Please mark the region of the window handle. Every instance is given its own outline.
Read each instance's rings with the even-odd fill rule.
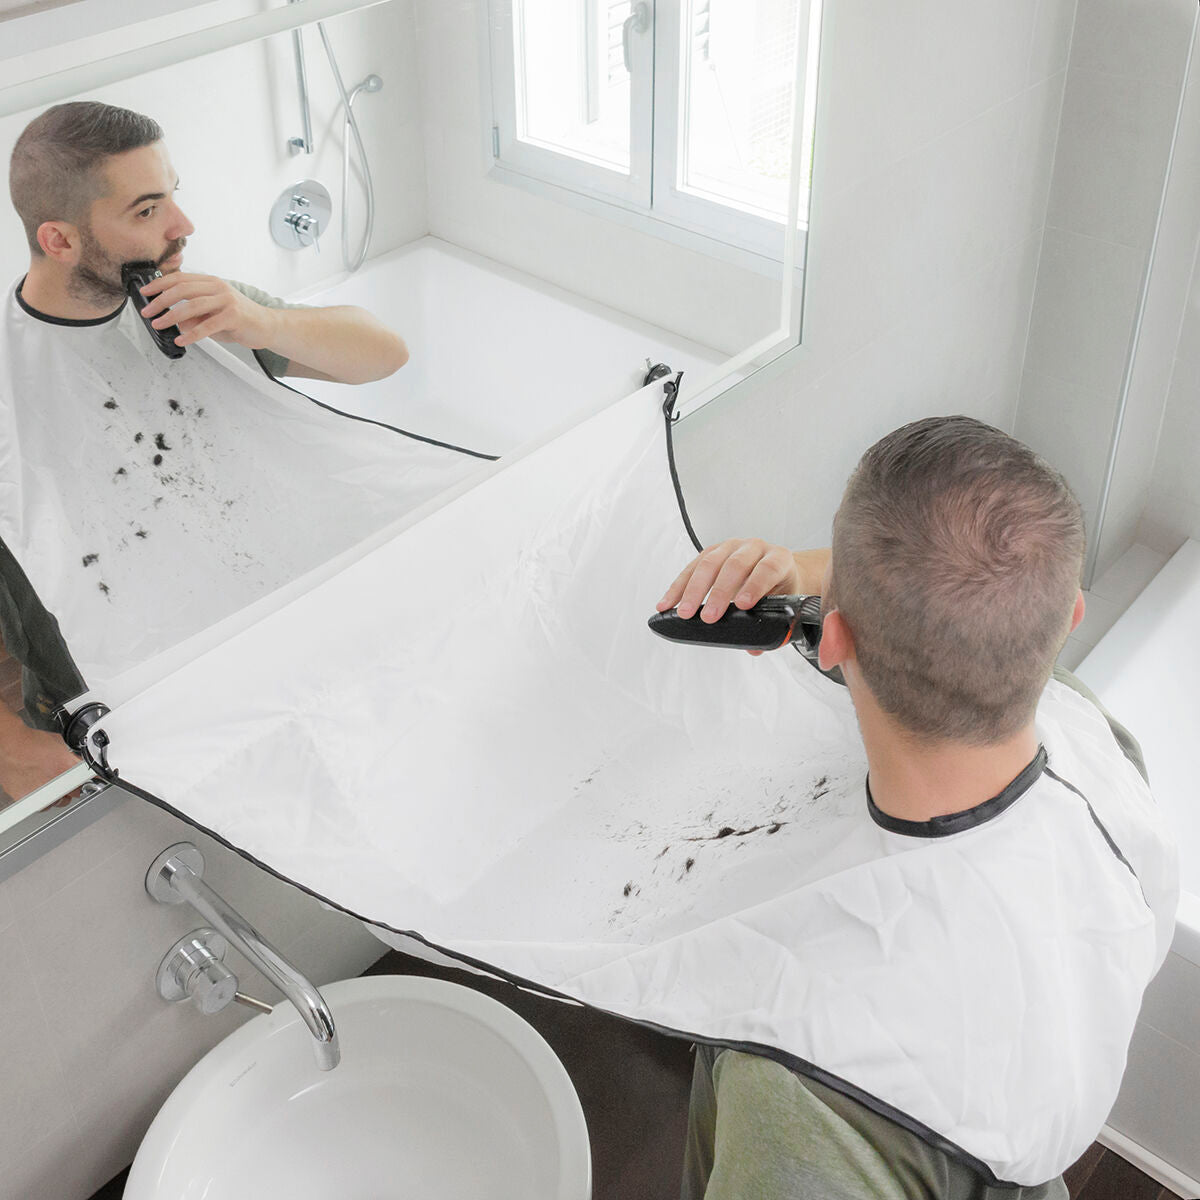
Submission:
[[[622,28],[622,41],[624,64],[626,71],[631,73],[631,37],[632,33],[643,34],[650,28],[650,6],[644,0],[640,0],[632,6],[631,15],[625,19]]]

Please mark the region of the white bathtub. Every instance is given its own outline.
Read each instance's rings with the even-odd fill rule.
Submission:
[[[1077,673],[1134,734],[1143,747],[1153,793],[1174,824],[1180,842],[1182,894],[1171,954],[1147,992],[1131,1048],[1125,1079],[1104,1140],[1183,1196],[1200,1197],[1200,789],[1197,785],[1197,743],[1200,738],[1200,542],[1187,541],[1077,669]]]
[[[606,400],[617,400],[641,388],[647,360],[698,374],[729,357],[430,236],[367,262],[362,270],[332,287],[294,297],[304,303],[361,305],[403,335],[412,355],[407,365],[389,379],[358,387],[294,379],[297,388],[332,406],[443,441],[492,454],[503,454]]]

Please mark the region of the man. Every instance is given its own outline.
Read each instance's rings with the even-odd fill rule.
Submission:
[[[48,551],[51,497],[31,502],[44,448],[47,470],[64,470],[48,492],[75,486],[81,494],[60,505],[74,521],[80,509],[111,502],[94,479],[85,485],[68,477],[90,464],[103,434],[128,433],[127,442],[103,471],[126,485],[138,469],[160,489],[154,496],[125,487],[124,509],[105,511],[108,525],[123,525],[122,542],[149,542],[158,529],[186,527],[212,474],[199,455],[228,459],[228,446],[212,432],[213,404],[207,429],[182,429],[191,386],[191,413],[205,414],[205,396],[242,394],[245,384],[215,370],[208,355],[195,352],[167,364],[126,302],[120,267],[126,261],[153,261],[164,274],[144,288],[144,313],[159,329],[179,325],[178,345],[187,348],[212,339],[267,373],[357,383],[383,378],[403,366],[409,353],[402,339],[361,308],[290,306],[248,286],[183,270],[184,248],[195,229],[174,198],[179,183],[156,121],[97,101],[56,105],[29,123],[14,147],[10,172],[11,199],[25,227],[31,255],[29,271],[8,296],[0,370],[0,406],[10,409],[5,453],[22,464],[3,479],[8,496],[0,579],[0,622],[10,649],[26,666],[26,707],[45,730],[53,727],[52,710],[84,683],[63,643],[63,601],[43,592],[101,589],[98,599],[111,602],[119,570],[111,544],[81,544],[79,580],[68,579],[61,560],[32,567],[30,545]],[[0,705],[0,786],[17,797],[74,762],[56,734],[27,729],[13,712]],[[221,589],[213,572],[228,565],[219,551],[187,546],[176,557],[194,562],[200,587]],[[247,489],[232,487],[219,501],[232,513],[254,502]],[[190,481],[186,506],[162,490],[173,479]],[[150,400],[172,404],[173,427],[150,416]],[[260,593],[278,582],[263,574],[254,583]],[[237,402],[249,413],[256,399]],[[56,415],[55,402],[71,406]]]
[[[713,623],[733,604],[744,610],[771,593],[822,595],[821,669],[840,668],[858,719],[869,767],[864,813],[878,826],[880,862],[901,879],[877,934],[864,948],[864,979],[878,984],[899,1030],[863,1028],[841,1061],[815,1036],[811,1063],[787,1065],[721,1047],[698,1047],[683,1197],[820,1197],[824,1200],[1066,1198],[1062,1179],[1001,1191],[961,1147],[967,1135],[999,1159],[1066,1166],[1083,1148],[1070,1124],[1089,1104],[1090,1138],[1098,1133],[1120,1078],[1140,994],[1170,945],[1177,884],[1173,853],[1151,830],[1137,744],[1102,712],[1050,680],[1058,652],[1083,615],[1081,510],[1061,477],[1019,442],[975,420],[953,417],[916,421],[868,449],[852,476],[833,524],[832,551],[790,552],[757,540],[726,542],[708,549],[679,575],[657,606]],[[923,1075],[912,1094],[943,1100],[940,1130],[877,1101],[884,1088]],[[1012,961],[1023,963],[1018,988],[1033,1011],[1005,1010],[980,1021]],[[996,972],[995,981],[961,977],[971,940]],[[960,1017],[983,1030],[981,1048],[956,1046]],[[988,1119],[972,1127],[962,1114],[986,1091]],[[909,863],[921,854],[937,866],[917,882]],[[1035,1011],[1042,984],[1060,1012]],[[849,1087],[841,1076],[852,1071],[880,1087]],[[1061,993],[1053,981],[1068,961],[1070,988]],[[939,1004],[948,1018],[931,1026],[922,1017]],[[1054,1058],[1081,1049],[1086,1067]],[[1065,1051],[1081,1027],[1094,1034]],[[829,930],[837,930],[837,905],[829,906]]]

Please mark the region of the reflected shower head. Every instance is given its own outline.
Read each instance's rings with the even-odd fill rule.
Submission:
[[[349,95],[349,102],[351,106],[360,92],[377,92],[383,88],[383,80],[376,74],[371,74],[353,88]]]

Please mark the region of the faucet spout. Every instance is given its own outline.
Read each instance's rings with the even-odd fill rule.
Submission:
[[[297,1010],[313,1037],[318,1069],[325,1071],[334,1069],[340,1061],[340,1046],[332,1014],[317,988],[289,963],[277,949],[219,895],[203,881],[203,859],[198,849],[190,843],[180,843],[166,849],[153,863],[147,876],[146,889],[154,899],[167,903],[189,903],[274,984]]]

